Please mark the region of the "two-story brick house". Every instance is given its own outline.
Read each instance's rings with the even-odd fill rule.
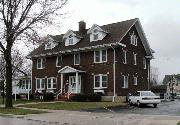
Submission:
[[[153,58],[152,51],[145,36],[144,32],[138,18],[125,21],[101,26],[95,24],[90,28],[86,30],[86,23],[83,21],[79,22],[79,31],[75,31],[69,30],[64,34],[53,36],[50,35],[45,38],[42,45],[28,55],[28,58],[32,59],[33,64],[32,69],[32,86],[33,92],[37,91],[41,92],[46,90],[46,92],[54,92],[59,91],[62,93],[66,92],[73,93],[84,93],[86,94],[91,93],[100,92],[107,96],[123,96],[127,95],[127,93],[136,91],[137,90],[147,90],[149,86],[149,78],[150,60]]]

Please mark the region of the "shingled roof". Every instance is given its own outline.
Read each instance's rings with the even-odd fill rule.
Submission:
[[[40,46],[29,54],[28,57],[28,58],[37,57],[39,56],[57,54],[67,50],[72,50],[87,47],[89,47],[101,45],[115,43],[120,42],[130,29],[136,22],[139,22],[139,19],[137,18],[129,20],[120,22],[119,22],[106,25],[100,26],[102,29],[108,32],[107,36],[102,40],[91,42],[90,41],[89,34],[86,33],[88,32],[82,33],[78,31],[72,31],[79,36],[83,37],[82,38],[77,44],[69,46],[65,46],[65,41],[63,40],[63,36],[64,34],[54,36],[50,35],[50,37],[54,39],[58,44],[55,48],[47,50],[43,49],[45,48],[45,42]],[[148,52],[150,53],[146,55],[152,56],[151,53],[152,52],[147,41],[146,40],[144,47],[146,47],[146,50],[150,51]],[[86,31],[88,30],[87,28]],[[143,34],[143,31],[142,32]]]

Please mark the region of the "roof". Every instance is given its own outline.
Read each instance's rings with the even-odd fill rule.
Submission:
[[[58,42],[58,45],[52,49],[44,50],[46,41],[36,49],[30,53],[27,57],[29,58],[42,56],[49,55],[56,55],[60,53],[64,53],[66,51],[72,51],[79,50],[82,48],[91,48],[92,46],[96,46],[112,44],[117,43],[122,45],[124,44],[120,43],[123,38],[128,32],[131,28],[133,26],[136,24],[137,26],[135,27],[139,28],[143,28],[140,26],[139,19],[137,18],[133,19],[120,22],[104,25],[99,27],[108,33],[104,39],[102,40],[91,42],[90,43],[90,38],[89,34],[85,33],[82,33],[78,31],[73,31],[76,35],[82,37],[82,38],[77,44],[69,46],[65,46],[65,42],[63,38],[63,36],[64,34],[54,36],[50,35],[54,40]],[[142,29],[139,29],[138,31],[141,35],[141,39],[143,39],[143,44],[145,48],[147,55],[148,56],[152,56],[151,50],[148,43],[147,39],[145,37],[144,33]],[[90,29],[86,29],[87,32]]]

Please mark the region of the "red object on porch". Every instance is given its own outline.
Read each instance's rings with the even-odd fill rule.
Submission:
[[[61,94],[57,97],[59,98],[56,98],[56,101],[70,101],[70,98],[75,95],[77,94],[71,93],[63,93],[65,94]]]

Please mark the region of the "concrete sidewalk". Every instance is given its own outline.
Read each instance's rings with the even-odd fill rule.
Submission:
[[[24,118],[29,120],[47,122],[55,122],[60,124],[77,125],[120,125],[177,125],[177,123],[180,119],[180,116],[174,116],[156,115],[142,115],[134,114],[108,113],[92,113],[88,112],[72,111],[56,110],[52,111],[51,109],[51,113],[47,113],[39,115],[35,115],[25,116]]]

